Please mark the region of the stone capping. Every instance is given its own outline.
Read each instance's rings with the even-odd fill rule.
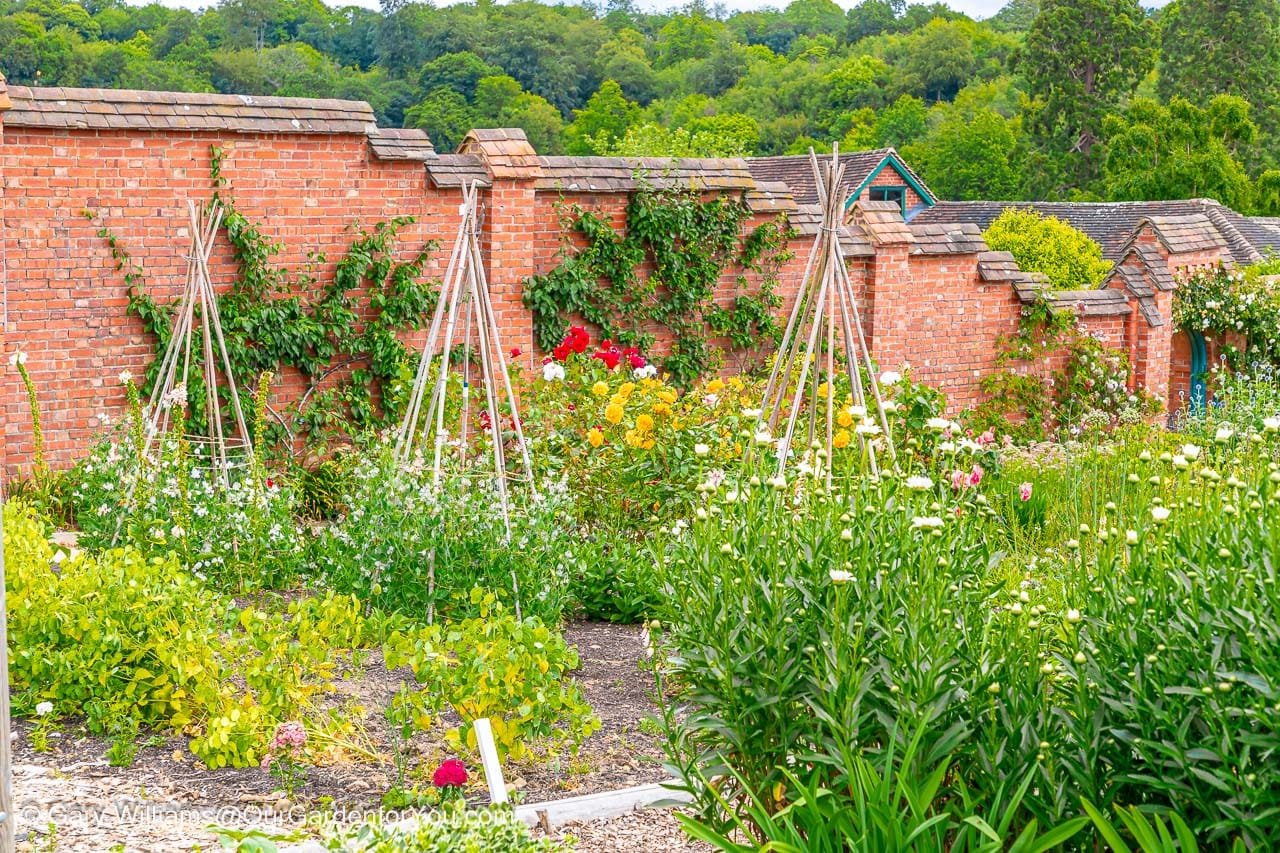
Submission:
[[[416,129],[382,128],[373,128],[368,135],[369,145],[374,155],[380,159],[393,160],[427,161],[439,156],[425,131]]]
[[[425,162],[428,178],[437,188],[456,188],[473,183],[483,187],[492,187],[492,180],[483,160],[478,156],[471,154],[439,154]]]
[[[283,133],[348,134],[364,135],[377,131],[374,110],[365,102],[328,99],[283,98],[199,93],[158,92],[127,90],[12,86],[7,90],[14,107],[4,116],[4,123],[11,126],[103,130],[207,131],[268,134]]]
[[[1209,217],[1200,212],[1187,215],[1164,215],[1154,214],[1143,217],[1135,231],[1140,232],[1144,224],[1149,224],[1171,254],[1180,254],[1216,250],[1220,252],[1229,248],[1220,236]]]
[[[1091,290],[1059,291],[1047,293],[1048,298],[1055,308],[1072,308],[1081,316],[1116,316],[1128,314],[1131,310],[1128,299],[1123,292],[1112,289],[1093,289]]]
[[[541,171],[535,181],[536,189],[572,192],[617,193],[631,192],[646,184],[663,188],[687,187],[705,191],[762,191],[756,201],[792,195],[784,184],[770,183],[766,189],[757,184],[747,166],[746,161],[739,158],[660,158],[543,156],[538,158]]]
[[[871,201],[861,199],[854,201],[849,218],[849,222],[862,228],[875,245],[906,244],[913,244],[915,239],[912,230],[902,218],[900,205],[894,202],[884,201]]]

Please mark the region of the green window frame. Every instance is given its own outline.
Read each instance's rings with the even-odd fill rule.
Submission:
[[[872,201],[890,201],[899,203],[901,215],[905,218],[906,211],[907,185],[880,185],[868,187],[868,198]]]

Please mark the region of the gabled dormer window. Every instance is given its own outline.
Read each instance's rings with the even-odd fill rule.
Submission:
[[[906,195],[907,187],[903,185],[895,186],[873,186],[868,189],[868,198],[872,201],[890,201],[898,204],[902,215],[905,220],[906,208]]]

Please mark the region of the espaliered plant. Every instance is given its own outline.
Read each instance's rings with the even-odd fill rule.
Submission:
[[[779,267],[791,256],[786,246],[793,233],[783,218],[763,224],[744,237],[741,230],[751,211],[740,201],[723,197],[703,201],[697,192],[684,188],[658,188],[647,184],[631,197],[625,229],[619,234],[604,215],[573,205],[562,209],[562,226],[585,239],[586,248],[575,248],[566,234],[560,266],[545,275],[529,277],[524,284],[524,303],[533,313],[535,338],[546,352],[557,346],[570,319],[576,315],[599,328],[605,338],[648,351],[656,340],[656,327],[670,337],[671,349],[661,365],[677,384],[688,385],[714,366],[719,356],[709,339],[723,337],[733,349],[746,350],[777,337],[780,331],[773,311],[782,303],[776,292]],[[739,266],[738,293],[730,306],[717,305],[714,298],[718,282],[731,264]]]
[[[399,339],[400,333],[417,330],[436,302],[436,287],[421,280],[422,270],[436,243],[429,241],[409,261],[395,261],[399,232],[416,221],[413,216],[395,217],[366,229],[353,226],[355,238],[337,264],[333,280],[321,286],[312,271],[326,260],[323,254],[312,254],[303,269],[291,269],[275,261],[285,246],[265,235],[260,226],[238,209],[224,173],[225,153],[218,146],[211,146],[212,197],[227,211],[222,226],[239,270],[230,289],[218,295],[218,307],[237,384],[248,390],[260,374],[294,368],[306,378],[309,387],[288,416],[273,412],[278,423],[272,439],[290,441],[296,437],[318,441],[392,423],[400,416],[412,369],[410,349]],[[138,316],[154,341],[158,358],[149,366],[145,389],[153,383],[172,328],[174,304],[162,304],[144,290],[144,273],[118,236],[105,227],[98,232],[107,242],[117,269],[123,275],[129,298],[128,311]],[[188,387],[192,431],[206,431],[202,387]],[[326,381],[345,372],[339,382]]]

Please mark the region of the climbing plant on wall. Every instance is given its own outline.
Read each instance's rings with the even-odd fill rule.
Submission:
[[[1199,332],[1238,334],[1246,341],[1246,352],[1227,343],[1222,349],[1230,367],[1238,369],[1249,363],[1280,363],[1280,292],[1277,288],[1277,277],[1280,273],[1280,256],[1273,255],[1247,267],[1237,269],[1222,265],[1190,273],[1180,280],[1174,302],[1174,321],[1179,328]]]
[[[628,200],[625,228],[616,231],[606,216],[577,205],[561,206],[561,223],[566,232],[558,267],[546,274],[524,280],[524,303],[532,312],[536,342],[548,352],[559,342],[572,317],[579,317],[599,327],[604,338],[648,350],[660,333],[669,338],[672,348],[660,365],[679,384],[688,384],[714,366],[720,354],[710,343],[715,336],[724,339],[732,349],[745,350],[776,339],[780,331],[776,320],[778,270],[791,256],[787,248],[792,232],[784,217],[760,225],[744,236],[742,230],[750,211],[740,200],[724,197],[706,200],[690,189],[645,185]],[[730,265],[738,267],[738,292],[728,306],[715,303],[717,285]],[[574,234],[585,239],[585,247],[575,245]]]
[[[332,280],[321,284],[314,271],[326,261],[323,254],[313,254],[302,269],[290,269],[276,260],[284,248],[238,209],[224,173],[225,153],[215,145],[211,149],[212,198],[225,208],[222,230],[232,248],[238,272],[233,282],[217,299],[232,368],[241,387],[252,388],[257,375],[293,367],[304,376],[308,389],[287,413],[275,412],[280,439],[291,445],[296,437],[313,443],[397,422],[412,381],[412,354],[399,335],[419,328],[436,303],[437,288],[421,279],[423,266],[436,245],[429,241],[408,261],[396,262],[399,232],[416,219],[399,216],[364,229],[352,225],[354,239],[337,264]],[[160,302],[144,290],[144,273],[115,234],[105,227],[99,229],[128,288],[128,311],[138,316],[154,342],[157,358],[148,369],[147,390],[153,382],[172,329],[174,304]],[[203,388],[188,388],[193,431],[205,429]]]
[[[989,397],[973,411],[971,420],[976,427],[989,428],[1027,440],[1041,440],[1058,428],[1076,436],[1083,431],[1107,429],[1121,423],[1135,423],[1160,411],[1159,401],[1140,388],[1130,389],[1131,366],[1126,353],[1109,347],[1080,324],[1073,309],[1057,307],[1043,293],[1023,309],[1016,331],[999,339],[996,363],[999,369],[981,379],[981,388]],[[1058,365],[1055,369],[1043,370],[1045,363]]]

